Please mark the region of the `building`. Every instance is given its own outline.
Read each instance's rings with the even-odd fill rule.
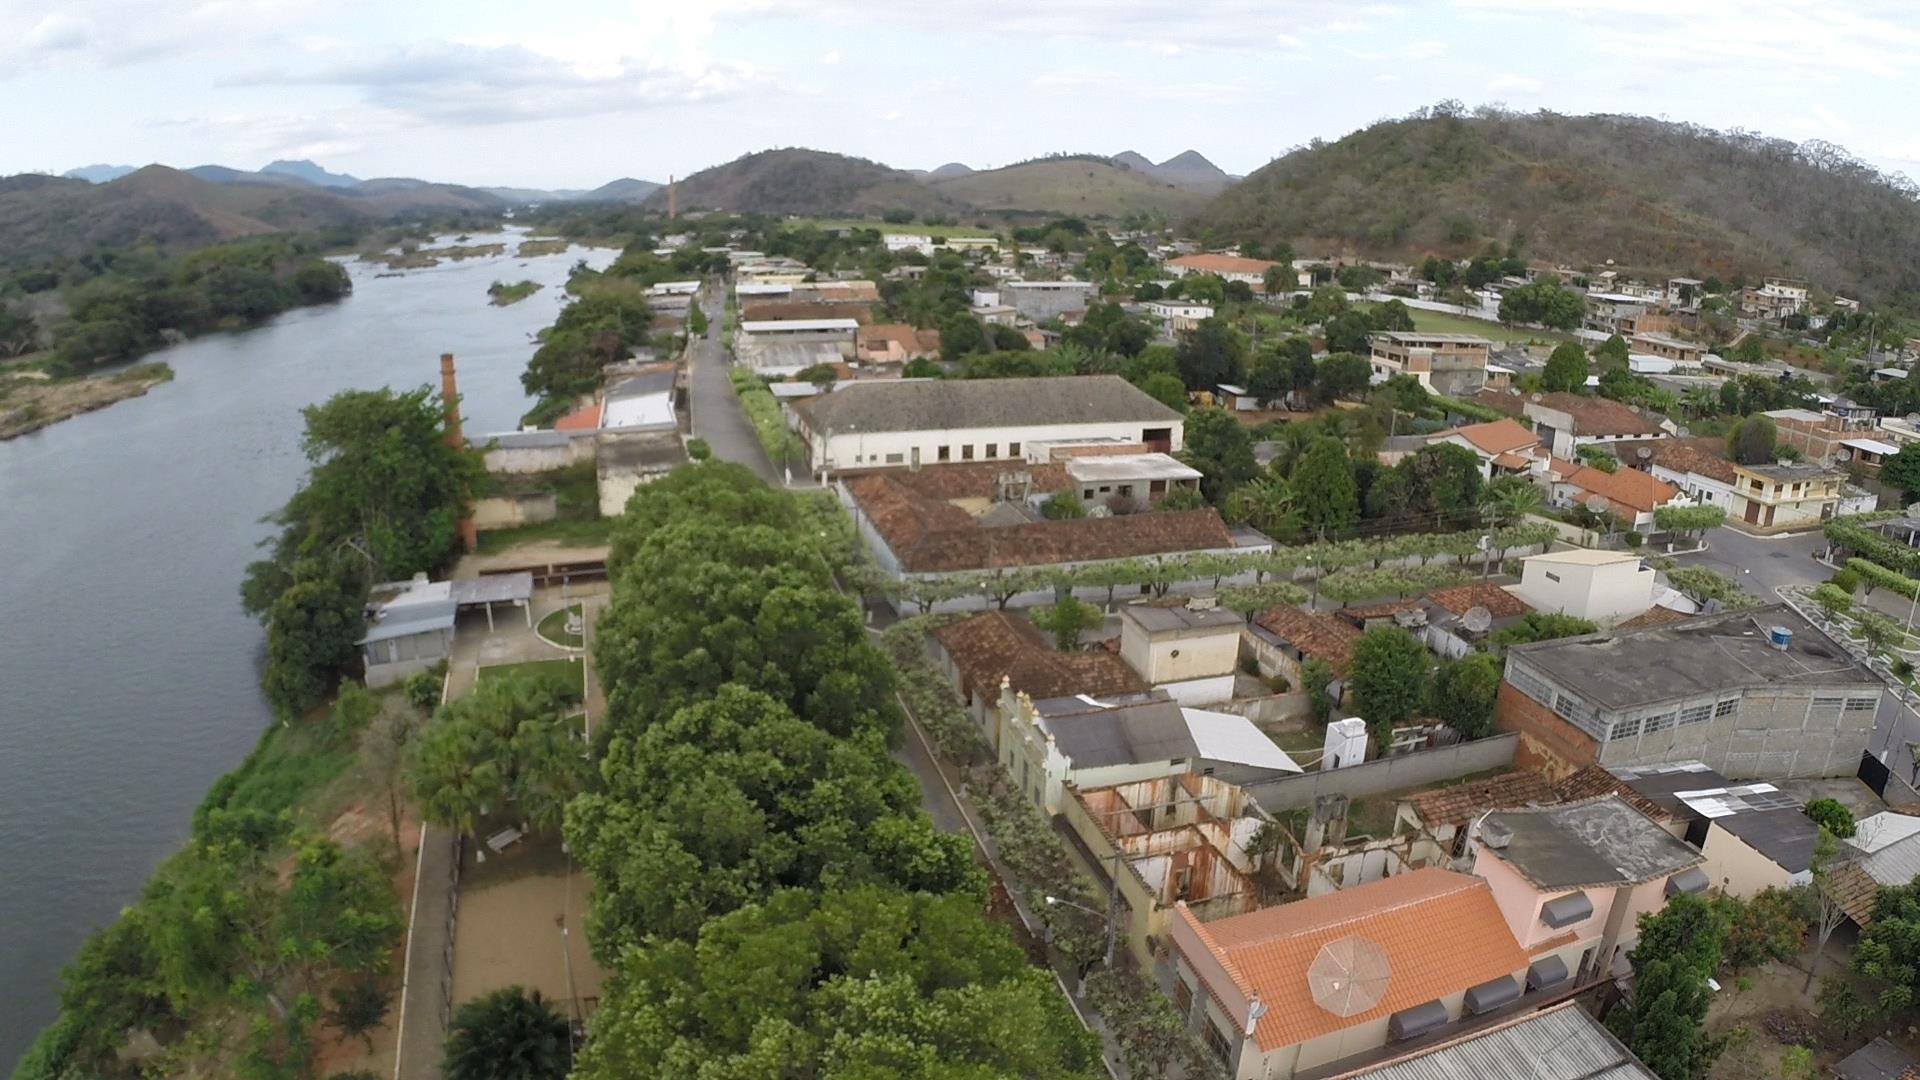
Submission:
[[[494,604],[508,604],[522,609],[531,627],[532,574],[522,572],[451,581],[429,582],[424,572],[407,581],[378,584],[371,588],[366,608],[367,628],[360,642],[366,686],[373,688],[388,685],[446,661],[451,655],[457,616],[461,610],[485,608],[489,630],[493,627]]]
[[[933,245],[931,235],[921,234],[887,233],[881,237],[888,253],[897,254],[910,251],[927,254]]]
[[[1093,864],[1109,876],[1125,922],[1126,942],[1143,970],[1152,970],[1177,905],[1183,903],[1205,921],[1244,913],[1260,906],[1251,841],[1266,820],[1245,789],[1205,774],[1184,773],[1101,788],[1070,789],[1059,820]]]
[[[937,357],[939,350],[939,331],[930,329],[922,330],[907,324],[875,324],[860,327],[856,333],[854,357],[858,362],[876,364],[903,364],[911,360],[926,357]]]
[[[1834,1080],[1920,1080],[1920,1060],[1891,1042],[1885,1036],[1877,1036],[1869,1044],[1833,1065]]]
[[[1395,834],[1414,834],[1431,842],[1438,856],[1452,858],[1465,855],[1468,828],[1488,811],[1552,804],[1561,801],[1548,781],[1536,772],[1513,771],[1482,779],[1467,781],[1413,793],[1403,798],[1396,809]]]
[[[601,436],[595,457],[597,493],[601,517],[611,518],[620,515],[637,489],[667,474],[689,460],[676,427],[663,429],[608,432]]]
[[[1684,277],[1668,278],[1665,289],[1664,302],[1671,308],[1689,310],[1697,308],[1705,293],[1703,280]]]
[[[1182,415],[1116,375],[1070,377],[903,381],[859,383],[794,407],[797,431],[809,448],[813,469],[823,472],[890,466],[911,468],[949,462],[1024,461],[1028,444],[1045,440],[1106,439],[1168,454],[1182,449]]]
[[[935,664],[946,673],[971,716],[997,752],[1001,720],[997,711],[1008,693],[1044,700],[1084,694],[1097,697],[1144,695],[1150,689],[1144,678],[1120,657],[1103,649],[1064,653],[1027,618],[991,610],[937,628],[928,636],[928,650]]]
[[[1899,449],[1878,439],[1877,415],[1871,408],[1837,401],[1819,412],[1800,408],[1774,410],[1764,413],[1775,422],[1778,443],[1796,450],[1806,459],[1817,464],[1830,465],[1858,459],[1877,468],[1881,459]],[[1866,448],[1862,454],[1855,446]]]
[[[1552,456],[1572,460],[1578,446],[1629,440],[1649,440],[1665,438],[1673,433],[1672,423],[1654,414],[1604,398],[1559,392],[1520,397],[1522,415],[1534,424],[1536,433]]]
[[[1680,498],[1678,489],[1648,473],[1622,467],[1610,472],[1580,464],[1567,473],[1549,480],[1550,504],[1562,508],[1583,506],[1596,512],[1612,516],[1623,529],[1646,534],[1654,529],[1654,510]]]
[[[1573,616],[1608,625],[1637,616],[1654,606],[1657,572],[1645,567],[1639,554],[1591,549],[1573,549],[1522,558],[1522,581],[1508,590],[1536,610]]]
[[[651,370],[620,379],[608,387],[603,396],[598,428],[605,431],[672,430],[677,426],[675,402],[677,376],[673,364],[661,364]]]
[[[1733,489],[1737,479],[1732,462],[1721,454],[1722,441],[1716,439],[1676,438],[1655,441],[1644,448],[1649,456],[1644,465],[1651,475],[1676,487],[1688,501],[1717,507],[1731,514],[1733,510]]]
[[[1766,278],[1760,288],[1745,288],[1741,294],[1741,309],[1743,314],[1764,319],[1783,319],[1800,313],[1809,305],[1810,289],[1806,282],[1796,279]]]
[[[1157,505],[1172,489],[1198,490],[1202,473],[1166,453],[1127,453],[1123,454],[1079,455],[1067,457],[1064,463],[1072,487],[1087,506],[1104,505],[1121,513]]]
[[[1445,396],[1469,397],[1484,386],[1492,344],[1487,338],[1462,334],[1429,334],[1396,331],[1373,334],[1370,339],[1370,363],[1377,381],[1400,375],[1412,376],[1426,389]]]
[[[1488,479],[1527,472],[1539,455],[1539,436],[1526,426],[1510,418],[1495,421],[1473,424],[1438,432],[1424,438],[1428,444],[1446,444],[1460,446],[1473,452],[1483,463],[1483,476]]]
[[[1768,532],[1815,527],[1839,512],[1846,475],[1844,471],[1814,463],[1784,463],[1753,465],[1734,464],[1735,480],[1728,522],[1742,524],[1747,531]]]
[[[1616,795],[1542,807],[1499,810],[1486,815],[1468,842],[1473,873],[1485,880],[1514,937],[1530,959],[1528,984],[1539,987],[1567,982],[1580,986],[1624,969],[1626,954],[1637,940],[1639,916],[1657,913],[1674,892],[1703,893],[1707,886],[1703,875],[1689,872],[1701,864],[1704,856]]]
[[[1812,862],[1819,829],[1799,801],[1770,783],[1735,784],[1699,761],[1620,769],[1616,775],[1631,789],[1661,805],[1681,837],[1703,854],[1702,872],[1710,886],[1729,896],[1746,899],[1768,888],[1788,888],[1811,883]]]
[[[1214,309],[1208,304],[1193,301],[1175,300],[1155,300],[1142,303],[1142,310],[1147,314],[1168,323],[1175,323],[1182,319],[1190,323],[1198,323],[1214,316]]]
[[[1218,254],[1191,254],[1169,259],[1165,264],[1167,271],[1177,277],[1184,277],[1190,274],[1215,275],[1227,281],[1241,281],[1259,290],[1264,290],[1267,271],[1282,265],[1273,261]]]
[[[1886,810],[1858,821],[1855,836],[1846,842],[1854,856],[1833,869],[1833,884],[1842,908],[1857,926],[1864,928],[1872,924],[1877,893],[1882,888],[1908,885],[1920,877],[1920,818]]]
[[[1120,606],[1120,656],[1135,672],[1185,706],[1229,701],[1233,695],[1243,621],[1237,612],[1217,607],[1184,604],[1138,603]]]
[[[1529,960],[1507,925],[1486,881],[1441,869],[1418,869],[1341,891],[1205,923],[1180,904],[1169,926],[1174,1005],[1235,1080],[1283,1080],[1377,1051],[1391,1043],[1441,1031],[1451,1023],[1519,1001]]]
[[[1379,1064],[1337,1074],[1328,1080],[1577,1080],[1658,1080],[1655,1075],[1579,1003],[1568,1001],[1534,1012],[1524,1012],[1497,1024],[1455,1038],[1389,1058]]]
[[[1104,787],[1194,772],[1239,784],[1303,771],[1246,717],[1187,708],[1158,693],[1112,696],[1100,701],[1086,694],[1039,700],[1007,691],[1007,699],[997,711],[1000,727],[995,743],[1002,767],[1021,792],[1048,816],[1060,814],[1073,789]]]
[[[1049,321],[1072,312],[1085,310],[1094,288],[1091,283],[1079,281],[1030,281],[1019,280],[1003,283],[1002,290],[1010,305],[1023,317],[1036,323]]]
[[[1279,676],[1293,689],[1303,686],[1302,666],[1306,661],[1316,660],[1327,665],[1337,680],[1344,674],[1361,631],[1333,614],[1307,611],[1295,606],[1282,604],[1254,617],[1247,625],[1244,639],[1261,675],[1268,678]],[[1337,681],[1330,689],[1337,701],[1341,694]]]
[[[1596,763],[1612,768],[1698,760],[1736,780],[1855,775],[1874,723],[1883,687],[1876,676],[1784,604],[1652,626],[1521,645],[1510,649],[1495,711],[1495,726],[1520,735],[1515,762],[1557,778]]]
[[[820,364],[834,364],[853,358],[859,322],[847,319],[790,319],[741,322],[735,338],[735,354],[741,364],[767,376],[788,376]]]
[[[1704,345],[1679,339],[1665,334],[1655,333],[1641,333],[1633,336],[1628,343],[1633,352],[1672,361],[1678,370],[1694,370],[1700,368],[1708,351]]]

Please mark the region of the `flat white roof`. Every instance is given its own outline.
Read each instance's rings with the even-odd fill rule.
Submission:
[[[669,391],[655,394],[638,395],[610,400],[605,405],[601,425],[605,429],[615,429],[657,426],[670,426],[675,424],[672,395]]]
[[[649,292],[655,295],[696,292],[700,286],[701,282],[697,280],[660,282],[649,287]]]
[[[1183,707],[1181,711],[1200,758],[1294,773],[1304,771],[1291,757],[1244,716]]]
[[[1823,414],[1805,409],[1791,408],[1768,411],[1762,414],[1776,419],[1791,419],[1799,421],[1819,423],[1824,419]]]
[[[786,294],[792,291],[794,285],[783,283],[743,283],[736,286],[735,290],[738,295],[765,295]]]
[[[1011,281],[1006,283],[1004,287],[1019,288],[1052,289],[1090,289],[1093,283],[1080,281]]]
[[[1586,294],[1587,299],[1616,303],[1649,303],[1648,297],[1632,294],[1601,292],[1590,292]]]
[[[1850,438],[1842,441],[1842,445],[1881,455],[1890,455],[1898,453],[1900,448],[1894,445],[1878,440],[1867,438]]]
[[[1068,474],[1077,481],[1084,482],[1124,480],[1162,480],[1199,479],[1203,474],[1163,452],[1110,456],[1073,457],[1066,460]]]
[[[1525,557],[1520,561],[1524,563],[1536,561],[1570,565],[1582,565],[1597,566],[1640,561],[1641,556],[1632,553],[1590,549],[1572,549],[1565,551],[1544,553]]]
[[[855,319],[798,319],[794,320],[764,320],[744,321],[740,324],[743,331],[749,334],[761,333],[792,332],[856,331],[859,325]]]

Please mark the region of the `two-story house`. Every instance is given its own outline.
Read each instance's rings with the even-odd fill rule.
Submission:
[[[1787,463],[1745,465],[1735,462],[1733,466],[1735,477],[1731,498],[1730,521],[1742,524],[1750,531],[1767,532],[1814,527],[1839,512],[1846,475],[1843,470],[1815,463]]]
[[[1454,397],[1470,396],[1485,385],[1492,344],[1488,339],[1474,335],[1407,332],[1380,332],[1370,337],[1370,364],[1376,378],[1381,381],[1400,375],[1410,376],[1431,392]]]

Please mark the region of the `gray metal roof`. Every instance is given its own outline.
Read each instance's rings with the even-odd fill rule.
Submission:
[[[1508,841],[1501,847],[1484,846],[1481,857],[1498,857],[1538,888],[1555,890],[1636,883],[1662,878],[1703,862],[1703,856],[1614,794],[1589,800],[1546,807],[1505,810],[1488,815],[1481,834],[1483,845],[1501,831],[1511,832]]]
[[[1079,769],[1196,758],[1199,753],[1179,704],[1169,700],[1158,700],[1111,708],[1088,706],[1081,711],[1049,714],[1043,720],[1061,752]]]
[[[795,404],[793,408],[818,432],[957,430],[1006,427],[1063,426],[1072,424],[1133,422],[1172,425],[1181,421],[1182,415],[1115,375],[955,380],[864,381],[850,384],[832,394]]]
[[[1554,1008],[1530,1014],[1382,1064],[1340,1074],[1337,1080],[1656,1080],[1654,1073],[1638,1062],[1626,1048],[1573,1001]]]
[[[1132,620],[1149,633],[1218,627],[1239,627],[1244,621],[1237,612],[1223,608],[1194,609],[1184,606],[1172,607],[1147,604],[1129,604],[1118,609],[1122,620]]]
[[[524,601],[530,598],[533,588],[532,573],[523,571],[513,573],[486,575],[476,578],[451,581],[451,596],[456,605]]]
[[[1743,812],[1713,818],[1713,825],[1727,831],[1788,872],[1796,874],[1810,869],[1819,828],[1798,806]]]
[[[1920,1063],[1911,1055],[1881,1036],[1835,1065],[1834,1073],[1838,1080],[1898,1080],[1907,1075],[1910,1068]]]

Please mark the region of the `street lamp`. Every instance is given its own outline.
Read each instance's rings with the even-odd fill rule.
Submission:
[[[1116,924],[1111,908],[1105,912],[1059,897],[1050,895],[1043,897],[1049,906],[1065,905],[1104,919],[1106,923],[1106,942],[1104,960],[1105,967],[1111,970],[1113,966],[1116,940]]]

